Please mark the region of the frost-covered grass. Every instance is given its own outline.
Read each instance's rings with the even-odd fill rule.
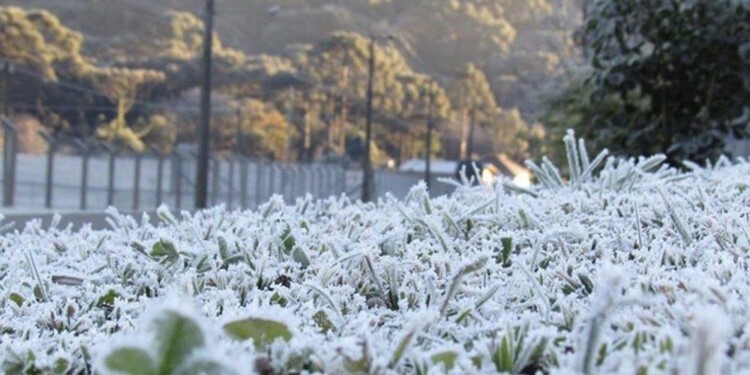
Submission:
[[[33,224],[0,238],[0,360],[5,374],[225,374],[320,372],[334,374],[453,373],[650,374],[737,374],[750,372],[749,275],[750,239],[750,163],[721,161],[704,169],[690,163],[691,173],[681,173],[662,165],[661,156],[625,161],[598,155],[590,160],[583,145],[567,136],[571,176],[565,180],[549,161],[530,165],[541,184],[527,190],[502,181],[491,187],[460,186],[452,196],[429,199],[423,185],[415,187],[404,201],[388,200],[366,205],[343,197],[324,200],[302,199],[290,206],[275,197],[258,211],[230,212],[216,208],[176,219],[165,207],[159,211],[160,225],[112,213],[110,230],[43,228]]]

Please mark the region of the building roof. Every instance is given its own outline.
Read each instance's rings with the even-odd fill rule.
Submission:
[[[498,154],[486,157],[481,159],[481,162],[485,164],[493,165],[497,171],[502,174],[515,177],[522,174],[530,175],[530,171],[526,168],[520,164],[510,158],[507,154],[503,153],[498,153]]]
[[[498,153],[498,154],[484,158],[479,161],[484,168],[488,169],[494,174],[501,174],[512,177],[517,176],[521,174],[530,175],[530,171],[526,168],[513,160],[506,153]],[[431,161],[431,172],[437,174],[453,175],[456,173],[461,161],[453,160],[436,159]],[[400,172],[425,173],[426,164],[424,159],[411,159],[401,164],[398,169]]]
[[[437,159],[435,160],[431,160],[431,166],[430,164],[431,173],[451,175],[455,174],[459,163],[458,161],[450,160]],[[398,169],[399,171],[404,172],[422,173],[425,172],[426,166],[426,161],[423,159],[410,159],[401,164]]]

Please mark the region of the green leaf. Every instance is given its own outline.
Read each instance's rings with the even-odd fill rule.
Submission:
[[[228,246],[226,241],[224,237],[220,236],[218,236],[217,240],[219,249],[219,253],[222,259],[222,260],[226,261],[229,257]]]
[[[165,375],[170,374],[185,361],[192,352],[205,344],[203,332],[199,326],[190,318],[174,311],[168,311],[155,319],[153,324],[156,329],[156,340],[157,356],[160,360],[159,370],[158,374]]]
[[[211,265],[208,261],[208,256],[204,255],[197,264],[196,267],[196,271],[199,273],[203,273],[208,271],[211,270]]]
[[[168,241],[160,239],[153,246],[150,255],[153,258],[161,258],[160,261],[162,264],[171,265],[178,261],[180,257],[178,252],[175,247],[174,244]]]
[[[9,298],[12,302],[16,303],[19,307],[21,307],[25,301],[25,300],[22,296],[17,293],[10,293]]]
[[[114,290],[110,289],[107,293],[99,298],[97,302],[97,306],[101,306],[106,305],[110,306],[114,305],[114,303],[115,299],[120,296]]]
[[[65,374],[69,367],[69,361],[63,358],[58,358],[54,363],[54,373],[59,374]]]
[[[33,293],[37,301],[44,301],[46,300],[43,292],[40,286],[41,285],[35,285],[33,289]]]
[[[105,366],[110,370],[120,373],[130,375],[156,375],[155,365],[153,360],[143,349],[132,347],[121,347],[110,352],[106,357],[104,361]]]
[[[585,291],[587,295],[592,293],[594,288],[594,285],[590,278],[586,275],[581,273],[578,274],[579,279],[583,285]]]
[[[442,352],[436,353],[431,356],[432,363],[436,365],[443,364],[446,371],[452,370],[455,366],[456,358],[457,360],[458,353],[451,351],[444,351]]]
[[[0,365],[0,370],[1,368],[3,374],[10,375],[23,375],[24,371],[24,364],[23,360],[19,356],[9,350],[6,357]]]
[[[310,262],[309,258],[305,252],[302,249],[298,247],[292,253],[292,257],[295,261],[301,265],[303,269],[307,268],[310,264]]]
[[[598,366],[602,365],[608,354],[608,348],[606,343],[600,346],[598,354],[598,358],[596,364]]]
[[[406,351],[411,345],[414,338],[417,334],[421,330],[423,326],[419,324],[410,329],[404,336],[400,341],[395,350],[392,356],[388,366],[389,368],[393,368],[399,363]]]
[[[148,255],[145,248],[141,243],[134,241],[135,242],[131,242],[131,248],[137,252],[148,257]]]
[[[475,260],[471,263],[464,265],[459,271],[459,273],[462,277],[480,270],[486,265],[487,261],[487,257],[481,256]]]
[[[364,341],[361,345],[361,356],[359,360],[355,360],[343,354],[344,361],[344,365],[347,372],[353,374],[360,374],[358,373],[366,374],[370,374],[371,358],[370,353],[368,347],[367,341]]]
[[[248,318],[228,323],[224,325],[225,332],[236,339],[243,340],[252,339],[256,348],[260,348],[273,341],[278,338],[288,341],[292,338],[292,334],[286,324],[273,320],[257,318]]]
[[[315,314],[313,316],[313,320],[315,323],[321,330],[324,334],[332,330],[334,327],[333,323],[330,320],[327,315],[324,311],[320,310]]]
[[[284,248],[287,254],[290,253],[296,244],[296,240],[294,236],[292,235],[290,227],[287,227],[284,232],[283,232],[281,237]]]
[[[510,256],[512,248],[512,238],[510,237],[505,237],[501,239],[502,247],[502,260],[504,264],[507,264],[510,258]]]
[[[423,198],[423,206],[426,214],[428,215],[432,214],[432,209],[429,197],[430,196],[426,195]]]
[[[186,362],[171,375],[194,375],[198,374],[205,375],[228,375],[233,373],[217,362],[211,360],[201,359]]]
[[[498,365],[497,370],[503,372],[508,372],[512,371],[513,367],[513,358],[511,345],[512,345],[507,335],[501,340],[500,353],[500,362]]]
[[[474,366],[479,369],[483,368],[482,367],[482,356],[480,355],[476,356],[471,357],[471,361]]]
[[[152,250],[150,254],[153,257],[161,257],[174,258],[179,256],[178,251],[177,253],[175,246],[171,242],[161,239],[153,245]]]

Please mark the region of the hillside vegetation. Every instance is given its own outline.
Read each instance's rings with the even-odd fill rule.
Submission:
[[[230,1],[218,2],[216,19],[215,142],[219,150],[237,147],[237,116],[259,118],[267,130],[258,130],[243,119],[239,125],[244,131],[257,133],[246,142],[248,152],[278,158],[307,160],[331,153],[356,158],[360,153],[366,79],[368,35],[392,35],[392,40],[379,41],[375,89],[378,130],[375,144],[383,157],[403,159],[424,153],[424,125],[430,91],[437,90],[438,114],[444,149],[438,140],[434,150],[456,158],[465,153],[469,120],[474,119],[479,129],[476,137],[480,152],[503,151],[522,158],[542,135],[531,132],[525,124],[539,114],[537,90],[566,69],[565,62],[575,55],[571,40],[579,15],[578,4],[548,0],[380,1]],[[152,142],[167,150],[178,140],[190,141],[194,137],[196,93],[199,81],[203,1],[131,0],[103,1],[29,1],[3,1],[0,56],[17,65],[11,89],[15,111],[33,113],[54,131],[81,137],[96,137],[141,148]],[[272,141],[265,133],[278,133],[286,139]],[[286,143],[291,144],[292,155],[282,155]],[[437,87],[427,87],[431,76],[437,78]],[[287,121],[293,132],[273,130],[287,128]]]

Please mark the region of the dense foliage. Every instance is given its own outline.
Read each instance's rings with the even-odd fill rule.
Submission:
[[[476,143],[482,153],[505,152],[520,158],[528,153],[529,142],[516,142],[535,99],[529,93],[559,71],[560,61],[570,54],[568,33],[577,13],[575,5],[554,4],[550,1],[380,1],[347,2],[291,1],[223,2],[219,7],[216,18],[214,88],[217,103],[213,117],[217,130],[214,141],[217,148],[225,150],[237,145],[237,110],[250,100],[260,101],[282,114],[286,121],[272,121],[278,134],[288,127],[295,130],[286,140],[288,152],[279,152],[279,140],[258,139],[248,151],[259,156],[306,160],[331,155],[356,157],[361,149],[369,34],[391,37],[378,39],[375,90],[376,125],[375,146],[385,157],[400,160],[424,155],[428,98],[434,94],[437,132],[432,152],[455,158],[465,155],[458,149],[467,143],[468,102],[487,103],[479,110]],[[142,150],[148,143],[167,150],[177,141],[193,141],[196,119],[196,92],[199,82],[203,24],[199,17],[203,2],[161,0],[148,3],[138,0],[108,2],[86,1],[62,4],[46,0],[10,1],[14,6],[0,7],[0,58],[11,61],[17,68],[11,78],[12,105],[16,112],[34,114],[46,127],[67,135],[96,138]]]
[[[277,196],[256,211],[226,211],[220,207],[176,218],[165,207],[159,210],[157,222],[110,213],[111,230],[42,228],[39,222],[0,237],[0,358],[4,374],[127,374],[132,375],[203,374],[291,374],[305,371],[344,374],[434,373],[667,374],[740,374],[750,370],[746,261],[750,250],[750,192],[747,181],[750,163],[733,164],[724,158],[715,165],[682,173],[662,165],[665,156],[624,160],[608,157],[606,151],[590,158],[583,142],[570,135],[565,140],[571,174],[564,182],[550,161],[529,164],[541,183],[528,190],[503,181],[490,186],[460,185],[452,195],[429,199],[424,186],[415,187],[404,201],[389,200],[365,204],[340,197],[318,200],[303,198],[287,206]]]
[[[708,1],[696,0],[609,0],[588,2],[586,19],[580,33],[580,39],[591,66],[585,80],[577,80],[554,101],[549,123],[565,128],[574,124],[590,138],[618,153],[639,154],[663,152],[673,161],[688,159],[714,159],[723,152],[726,139],[730,137],[745,138],[750,121],[747,104],[750,99],[750,7],[748,1],[726,0]]]

